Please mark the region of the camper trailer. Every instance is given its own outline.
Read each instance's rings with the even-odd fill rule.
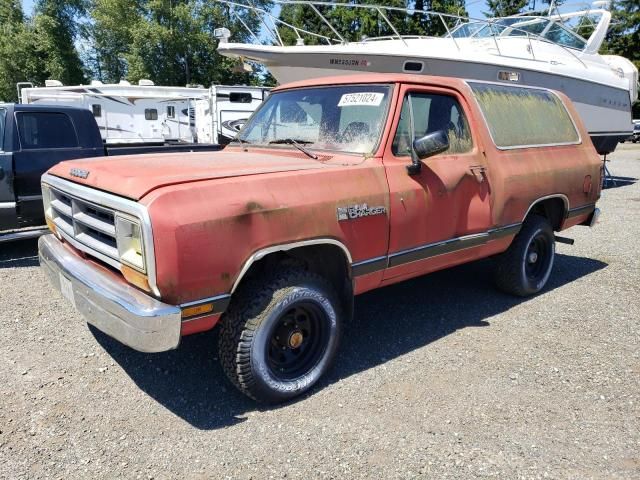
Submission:
[[[195,115],[196,135],[199,143],[216,143],[225,144],[232,140],[250,116],[267,97],[270,89],[266,87],[226,86],[217,85],[210,88],[208,98],[195,100]]]
[[[210,88],[198,87],[169,87],[157,86],[150,80],[140,80],[137,86],[123,80],[117,84],[105,84],[93,80],[89,86],[65,86],[57,80],[47,80],[44,87],[34,87],[30,84],[18,84],[20,103],[74,106],[91,110],[96,120],[104,142],[108,145],[153,145],[179,143],[228,143],[235,135],[241,126],[262,101],[268,90],[262,87],[214,86]]]

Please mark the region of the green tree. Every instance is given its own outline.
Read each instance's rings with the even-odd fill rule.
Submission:
[[[21,24],[24,20],[24,16],[20,0],[0,0],[0,26],[15,24]]]
[[[624,57],[633,62],[638,69],[640,69],[640,3],[636,0],[615,0],[611,6],[612,16],[612,24],[609,30],[605,41],[601,50],[603,53],[619,55]],[[640,102],[636,102],[633,106],[633,118],[640,118]]]
[[[384,6],[408,9],[414,13],[382,9],[382,14],[375,8],[355,8],[343,6],[320,6],[316,7],[327,19],[342,38],[348,41],[357,41],[365,37],[392,36],[396,34],[389,24],[389,21],[399,33],[405,35],[442,35],[457,22],[456,18],[429,14],[422,11],[429,11],[452,15],[466,15],[464,0],[388,0]],[[284,5],[278,19],[302,29],[336,39],[336,35],[317,14],[311,7],[304,5]],[[293,29],[280,25],[279,32],[285,44],[290,45],[295,44],[297,37]],[[308,35],[300,34],[306,44],[314,44],[323,43],[323,40]],[[376,5],[381,2],[374,0],[361,0],[355,3],[363,5]]]
[[[487,0],[488,11],[483,13],[489,17],[501,17],[513,15],[520,13],[529,4],[529,0]]]
[[[225,27],[234,32],[234,40],[245,41],[249,36],[238,17],[257,32],[260,28],[257,18],[248,16],[247,13],[216,2],[206,2],[198,0],[92,0],[89,10],[94,21],[88,31],[91,47],[85,60],[95,76],[104,81],[114,82],[125,78],[134,83],[145,77],[160,85],[184,85],[190,83],[209,85],[213,83],[259,83],[259,75],[236,71],[236,62],[221,56],[216,52],[217,42],[213,34],[214,28]],[[268,7],[268,0],[257,0],[254,4]]]
[[[127,77],[127,62],[124,55],[128,53],[133,40],[133,33],[142,20],[143,6],[139,0],[93,0],[88,8],[92,21],[85,32],[85,37],[89,46],[85,55],[84,61],[94,77],[102,81],[110,83],[115,83]]]
[[[17,101],[16,83],[33,77],[37,72],[39,65],[33,63],[34,58],[30,51],[35,46],[33,37],[26,27],[24,15],[19,1],[11,0],[0,0],[0,101]]]
[[[84,0],[40,0],[36,3],[33,21],[34,32],[38,40],[37,53],[43,59],[44,69],[41,73],[44,77],[57,79],[66,84],[79,84],[85,80],[84,69],[78,52],[75,45],[75,41],[79,36],[80,25],[78,19],[85,14],[85,7]]]

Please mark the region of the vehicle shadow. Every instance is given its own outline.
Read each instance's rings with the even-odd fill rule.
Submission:
[[[463,328],[490,327],[488,319],[528,300],[510,296],[496,291],[491,282],[491,260],[482,260],[370,292],[357,297],[355,320],[345,328],[341,349],[333,369],[308,396],[334,382],[374,367],[433,342]],[[217,359],[217,330],[184,338],[178,350],[159,354],[144,354],[130,349],[92,328],[92,332],[103,347],[141,389],[166,408],[198,429],[218,429],[242,422],[248,412],[282,407],[286,405],[272,407],[256,404],[237,391],[226,379]],[[588,258],[557,254],[553,273],[545,293],[606,267],[606,263]]]
[[[633,185],[639,180],[633,177],[628,177],[609,175],[604,178],[603,183],[603,189],[607,189],[616,188]]]
[[[23,239],[4,243],[0,243],[0,269],[9,268],[30,267],[39,265],[37,239]]]

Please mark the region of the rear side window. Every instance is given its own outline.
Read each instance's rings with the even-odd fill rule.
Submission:
[[[579,143],[580,137],[572,120],[564,105],[558,97],[550,91],[544,90],[509,86],[475,83],[469,83],[487,122],[493,140],[498,148],[510,148]]]
[[[18,112],[16,117],[22,149],[65,148],[73,148],[78,147],[78,139],[72,121],[66,114],[60,113],[30,112]]]
[[[175,106],[167,106],[167,117],[170,118],[175,118]]]
[[[6,117],[6,109],[2,108],[0,108],[0,151],[3,151],[4,147],[4,137],[5,133]]]
[[[92,107],[92,112],[94,116],[94,117],[98,118],[102,116],[101,111],[101,105],[99,104],[93,104]]]

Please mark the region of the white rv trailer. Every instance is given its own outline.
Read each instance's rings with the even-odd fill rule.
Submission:
[[[199,143],[216,143],[225,144],[232,140],[240,129],[251,115],[269,94],[270,88],[264,87],[228,86],[215,85],[211,87],[207,99],[195,100],[195,122],[197,139]]]
[[[152,81],[142,80],[136,86],[122,80],[119,84],[103,84],[94,80],[89,86],[63,86],[60,82],[49,80],[44,87],[19,88],[20,103],[59,104],[87,108],[93,112],[104,142],[108,145],[129,144],[206,143],[228,143],[235,135],[238,129],[263,100],[268,90],[262,87],[214,86],[210,88],[172,87],[155,86]]]

